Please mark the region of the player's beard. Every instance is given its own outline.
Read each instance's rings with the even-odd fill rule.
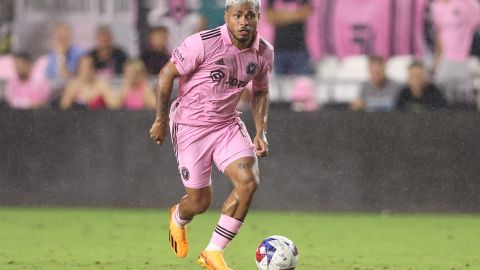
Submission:
[[[255,31],[253,31],[249,29],[250,30],[248,30],[250,34],[248,36],[244,37],[240,37],[234,34],[231,35],[240,43],[243,44],[250,44],[251,40],[252,42],[253,36],[253,32]]]

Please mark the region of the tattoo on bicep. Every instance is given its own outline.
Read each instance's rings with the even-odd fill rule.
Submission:
[[[239,169],[249,169],[253,168],[254,164],[249,162],[245,162],[247,163],[238,163],[237,166]]]

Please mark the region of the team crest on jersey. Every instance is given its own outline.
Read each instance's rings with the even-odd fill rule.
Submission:
[[[184,181],[188,181],[190,177],[190,174],[187,168],[186,167],[182,167],[181,170],[181,174]]]
[[[246,73],[249,75],[254,75],[256,72],[257,68],[257,64],[252,62],[250,62],[246,67]]]

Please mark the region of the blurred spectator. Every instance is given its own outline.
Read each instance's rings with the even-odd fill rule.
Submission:
[[[305,39],[305,25],[310,13],[310,9],[308,0],[268,0],[266,15],[266,19],[275,26],[275,72],[282,75],[291,74],[312,74],[313,72],[310,63],[310,59],[306,48]]]
[[[135,60],[130,60],[125,64],[124,71],[124,83],[122,87],[121,95],[117,106],[122,107],[128,110],[154,109],[156,104],[156,98],[153,90],[150,86],[147,77],[147,73],[144,65],[141,60],[133,59]]]
[[[225,0],[203,0],[201,7],[199,11],[202,16],[203,22],[206,29],[212,29],[220,26],[225,23],[224,18]]]
[[[188,36],[204,29],[205,27],[202,23],[201,15],[189,6],[187,0],[158,0],[152,1],[154,5],[148,15],[148,23],[150,27],[163,26],[167,27],[170,33],[176,33],[170,36],[168,47],[168,51],[172,51],[176,47]]]
[[[386,77],[385,70],[385,59],[380,56],[371,56],[369,59],[369,70],[370,80],[362,84],[360,97],[353,101],[350,105],[352,110],[364,110],[369,112],[380,111],[391,111],[395,109],[395,101],[398,95],[400,88],[400,86],[395,82]]]
[[[49,80],[56,81],[66,81],[74,72],[79,60],[83,53],[82,50],[72,44],[72,34],[70,26],[64,22],[55,24],[51,42],[52,49],[48,57],[48,62],[46,71],[46,75]]]
[[[16,77],[9,80],[6,88],[5,99],[7,103],[11,108],[18,109],[34,109],[43,107],[47,101],[49,93],[49,89],[46,80],[33,78],[32,73],[32,67],[33,65],[31,57],[26,53],[14,53]]]
[[[309,77],[305,76],[300,76],[294,81],[293,90],[292,94],[290,98],[292,102],[291,109],[295,111],[314,111],[318,109],[318,104],[316,100],[315,91],[315,83],[313,79]]]
[[[148,48],[141,53],[141,58],[145,65],[147,69],[149,74],[154,76],[158,75],[162,67],[168,62],[170,58],[170,54],[167,49],[168,40],[169,34],[167,28],[163,26],[159,26],[151,29],[149,33],[148,40]]]
[[[412,111],[416,112],[425,111],[430,111],[445,108],[447,103],[440,90],[432,83],[428,82],[428,74],[422,62],[415,61],[409,66],[408,75],[408,81],[406,86],[401,91],[396,104],[397,109],[403,111]]]
[[[69,82],[64,92],[60,102],[61,109],[78,108],[99,109],[115,107],[116,101],[108,83],[102,79],[99,79],[96,75],[94,63],[92,58],[88,56],[83,56],[80,60],[78,67],[76,76]]]
[[[120,48],[115,46],[113,38],[110,27],[106,26],[99,26],[96,33],[96,47],[89,52],[89,54],[92,58],[96,69],[96,73],[101,76],[107,78],[111,78],[122,73],[123,66],[128,57],[126,53]]]
[[[475,31],[480,23],[480,3],[476,0],[435,0],[431,5],[432,18],[435,32],[434,55],[434,62],[432,68],[436,79],[440,84],[444,84],[452,80],[471,80],[471,74],[468,68],[467,62]]]
[[[293,109],[311,111],[317,108],[314,91],[314,82],[312,76],[314,72],[310,61],[310,57],[307,51],[305,39],[305,25],[311,11],[311,8],[308,0],[268,0],[266,11],[266,18],[275,28],[275,57],[274,70],[281,80],[294,80],[291,98]],[[286,81],[279,85],[289,85]]]

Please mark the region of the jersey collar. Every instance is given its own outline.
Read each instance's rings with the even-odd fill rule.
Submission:
[[[224,44],[228,46],[233,46],[233,44],[231,40],[231,38],[228,31],[226,23],[220,27],[221,29],[221,33]],[[254,39],[252,45],[249,47],[258,51],[259,49],[260,40],[259,35],[257,30],[256,33],[254,35]]]

